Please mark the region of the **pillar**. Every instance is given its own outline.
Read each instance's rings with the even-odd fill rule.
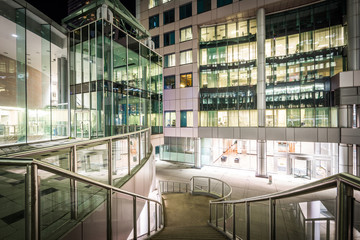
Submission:
[[[360,145],[356,145],[356,155],[355,160],[356,158],[355,162],[356,166],[355,164],[355,173],[352,173],[355,175],[359,177],[360,177]]]
[[[258,121],[258,127],[265,127],[265,113],[266,105],[265,92],[266,88],[265,75],[265,10],[262,8],[257,10],[257,99]]]
[[[353,145],[340,143],[339,146],[339,173],[343,173],[341,172],[353,174]]]
[[[351,71],[360,70],[360,30],[359,25],[360,19],[359,14],[360,10],[359,9],[359,4],[360,6],[359,0],[347,0],[347,12],[348,34],[348,70]]]
[[[200,138],[195,138],[194,143],[194,167],[200,169],[201,167],[201,142]]]
[[[348,128],[352,127],[353,111],[352,106],[350,105],[340,105],[339,108],[339,127],[344,128]]]
[[[266,101],[265,96],[266,98],[265,92],[266,88],[265,73],[265,62],[266,64],[265,57],[265,8],[260,8],[257,12],[257,100],[258,122],[258,127],[265,127],[265,119]],[[261,177],[267,177],[266,148],[266,140],[257,140],[257,165],[256,176]]]
[[[256,176],[259,177],[267,177],[267,170],[266,151],[266,140],[258,140],[257,143],[257,165]]]

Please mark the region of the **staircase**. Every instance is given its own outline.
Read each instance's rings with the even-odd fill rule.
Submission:
[[[206,196],[193,196],[189,193],[175,193],[173,194],[169,194],[163,195],[165,210],[165,229],[152,237],[150,239],[159,240],[166,240],[173,239],[177,240],[184,239],[208,240],[217,239],[215,240],[228,239],[223,235],[214,229],[207,224],[209,217],[209,200],[214,199]]]

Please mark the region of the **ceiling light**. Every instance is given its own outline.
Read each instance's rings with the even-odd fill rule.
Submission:
[[[11,34],[11,36],[17,38],[18,36],[19,35],[13,34]]]

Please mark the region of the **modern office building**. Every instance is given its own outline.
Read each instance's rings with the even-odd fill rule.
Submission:
[[[163,81],[164,85],[164,144],[161,148],[160,158],[165,160],[187,162],[197,166],[212,165],[252,170],[260,177],[275,173],[314,178],[321,178],[340,172],[351,172],[359,174],[359,110],[358,89],[360,85],[359,58],[359,9],[357,1],[307,1],[199,0],[195,1],[157,0],[138,0],[136,16],[149,31],[157,52],[164,57]]]

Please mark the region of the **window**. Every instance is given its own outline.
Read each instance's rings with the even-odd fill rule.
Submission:
[[[168,127],[176,127],[176,115],[175,111],[167,111],[169,112],[165,112],[165,126]]]
[[[159,48],[159,35],[155,36],[154,37],[153,35],[152,40],[154,43],[154,45],[155,49]]]
[[[171,23],[175,21],[175,15],[174,11],[176,10],[172,9],[170,10],[169,10],[163,13],[163,24],[165,25]]]
[[[175,32],[173,31],[171,32],[165,33],[164,36],[164,46],[167,46],[175,44]]]
[[[183,19],[187,18],[192,16],[192,4],[190,1],[190,3],[183,5],[179,7],[179,12],[180,20]]]
[[[197,13],[199,14],[204,12],[212,10],[211,9],[211,0],[197,0]]]
[[[180,77],[180,87],[183,88],[188,87],[192,87],[192,73],[188,73],[184,74],[181,74]]]
[[[149,29],[151,29],[159,27],[159,16],[158,14],[150,17],[149,18]]]
[[[164,68],[172,67],[175,66],[175,53],[173,53],[171,54],[165,55],[164,58]]]
[[[150,9],[159,5],[159,0],[149,0],[149,9]]]
[[[193,127],[193,111],[180,111],[180,116],[181,120],[180,123],[180,127]]]
[[[180,29],[180,42],[182,42],[187,41],[192,39],[192,27],[188,27],[186,28]]]
[[[163,4],[171,1],[172,0],[163,0]]]
[[[232,3],[232,0],[217,0],[217,6],[218,8]]]
[[[192,50],[188,50],[186,51],[180,52],[180,62],[181,66],[183,64],[187,64],[192,63]]]
[[[172,76],[165,76],[164,79],[164,89],[175,89],[175,75],[170,75]]]

